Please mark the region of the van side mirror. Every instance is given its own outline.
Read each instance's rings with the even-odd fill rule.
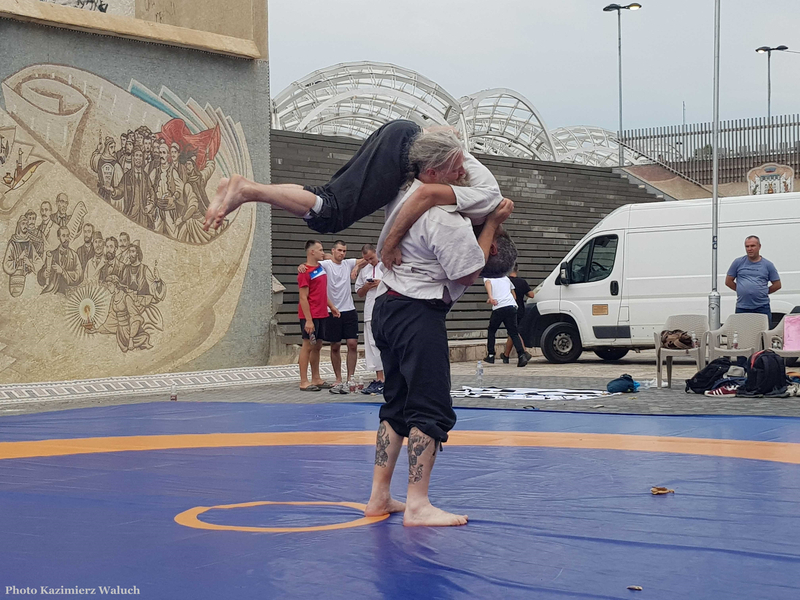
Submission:
[[[570,281],[569,280],[569,262],[565,262],[561,264],[560,271],[560,283],[564,285],[569,285]]]

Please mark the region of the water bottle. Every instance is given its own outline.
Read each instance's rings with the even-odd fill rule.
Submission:
[[[484,371],[483,367],[482,360],[478,360],[477,364],[476,373],[476,377],[478,386],[483,387],[483,377]]]
[[[692,348],[696,348],[697,346],[697,337],[695,331],[691,331]]]
[[[354,379],[352,377],[348,383],[350,393],[355,393],[356,389],[356,383]]]
[[[733,338],[733,349],[737,349],[739,348],[738,331],[734,331]]]
[[[779,338],[775,337],[772,341],[772,349],[774,350],[778,350],[781,348],[781,344]]]
[[[359,392],[363,391],[364,387],[364,382],[363,375],[359,375],[357,381],[357,389]]]
[[[170,401],[177,401],[177,388],[176,384],[173,383],[171,387],[170,397]]]

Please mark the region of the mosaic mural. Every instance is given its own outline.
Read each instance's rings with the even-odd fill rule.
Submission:
[[[133,79],[126,90],[87,71],[54,64],[35,64],[14,73],[2,82],[3,109],[0,115],[0,243],[4,244],[3,271],[6,281],[0,288],[4,317],[0,322],[0,382],[47,380],[174,370],[215,344],[229,327],[246,270],[256,214],[249,205],[234,213],[218,231],[202,231],[203,216],[219,179],[237,173],[253,178],[245,134],[240,124],[219,109],[181,96],[164,86],[157,94]]]
[[[41,0],[49,3],[76,8],[84,10],[100,12],[124,16],[134,16],[135,10],[135,0],[129,0]]]

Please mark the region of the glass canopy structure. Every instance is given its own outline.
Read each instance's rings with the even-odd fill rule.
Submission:
[[[433,81],[414,71],[393,64],[361,61],[338,64],[313,72],[284,89],[272,100],[272,128],[281,130],[364,139],[386,122],[400,118],[409,119],[421,125],[451,125],[459,130],[470,151],[483,154],[599,166],[616,166],[618,162],[618,147],[615,133],[596,127],[569,127],[550,130],[532,102],[519,93],[507,88],[489,89],[457,99]],[[634,164],[643,161],[638,154],[626,150],[626,160]]]

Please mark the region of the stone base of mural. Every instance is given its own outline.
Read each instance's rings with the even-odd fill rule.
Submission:
[[[89,398],[112,398],[116,396],[147,395],[159,395],[168,396],[174,385],[179,394],[183,391],[258,385],[277,383],[299,382],[299,366],[295,365],[268,366],[239,369],[226,369],[185,373],[163,374],[147,376],[93,379],[12,385],[0,385],[0,406],[10,406],[51,401],[77,400]],[[330,378],[335,373],[328,362],[320,365],[320,371],[323,376]],[[367,374],[365,362],[360,360],[355,371],[360,374]]]
[[[1,83],[5,108],[0,112],[0,239],[4,244],[4,281],[0,281],[0,383],[77,379],[177,370],[212,347],[228,331],[241,290],[255,227],[255,211],[249,204],[234,214],[220,232],[204,233],[201,226],[206,206],[220,178],[237,172],[252,178],[252,168],[242,128],[217,109],[181,99],[164,87],[158,95],[132,80],[127,91],[86,71],[63,66],[36,64],[14,74]]]

